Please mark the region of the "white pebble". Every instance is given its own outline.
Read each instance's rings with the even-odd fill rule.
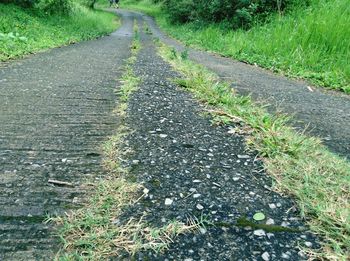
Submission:
[[[165,205],[171,205],[173,202],[173,200],[169,198],[166,198],[165,201]]]
[[[257,229],[259,230],[255,230],[254,233],[253,231],[254,235],[259,236],[265,236],[266,234],[264,230],[262,229]]]
[[[261,257],[262,257],[263,260],[268,261],[270,260],[270,256],[268,252],[264,252]]]
[[[197,204],[196,207],[199,211],[200,210],[204,209],[204,208],[201,204]]]
[[[269,206],[271,209],[275,209],[276,207],[277,206],[273,203],[269,204]]]
[[[305,241],[305,245],[310,248],[311,246],[312,248],[312,243],[307,241],[306,243]]]
[[[269,218],[268,218],[266,222],[266,225],[274,225],[275,223],[273,219]]]

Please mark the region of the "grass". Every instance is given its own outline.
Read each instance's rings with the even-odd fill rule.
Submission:
[[[124,142],[127,136],[131,131],[125,124],[127,106],[130,96],[137,88],[141,79],[135,76],[132,69],[132,65],[136,60],[136,55],[141,47],[137,33],[131,46],[132,56],[128,59],[122,79],[122,86],[116,91],[121,100],[115,111],[120,121],[120,125],[113,136],[103,144],[104,166],[109,175],[95,186],[88,203],[80,209],[71,212],[63,217],[57,217],[49,219],[58,225],[58,234],[63,244],[62,250],[56,255],[56,260],[107,260],[111,258],[118,258],[127,254],[131,256],[142,250],[151,250],[159,252],[167,248],[175,236],[197,230],[200,220],[190,219],[185,223],[174,220],[161,227],[150,226],[144,221],[144,217],[138,218],[131,217],[124,221],[119,220],[122,214],[123,210],[135,204],[149,192],[146,188],[128,178],[128,169],[124,168],[121,163],[125,157],[130,156],[130,150],[126,148]],[[138,33],[138,28],[135,24],[134,30]]]
[[[248,134],[247,145],[259,154],[263,157],[266,170],[274,179],[274,186],[277,191],[290,195],[295,198],[301,212],[301,216],[306,220],[312,231],[318,234],[325,239],[322,250],[318,252],[309,252],[313,256],[321,259],[340,260],[346,260],[350,251],[350,163],[344,159],[332,154],[321,144],[320,140],[297,132],[288,125],[290,118],[282,114],[273,115],[268,113],[264,107],[253,103],[250,97],[237,95],[229,85],[219,81],[219,77],[208,71],[201,66],[190,61],[183,55],[162,44],[159,51],[164,59],[172,64],[175,69],[182,73],[183,78],[175,80],[179,85],[193,93],[196,98],[210,106],[210,112],[217,116],[223,117],[223,122],[242,122]]]
[[[69,44],[85,40],[93,39],[111,32],[115,30],[119,24],[119,20],[114,14],[96,10],[91,10],[81,6],[75,5],[73,12],[70,16],[55,15],[47,16],[33,9],[24,9],[14,5],[10,5],[0,4],[0,61],[4,61],[50,48]]]
[[[160,4],[154,4],[149,0],[142,0],[138,3],[133,0],[123,2],[123,7],[141,11],[155,17],[160,26],[172,36],[182,41],[188,45],[216,52],[229,57],[264,67],[291,77],[307,79],[313,84],[350,93],[350,26],[350,6],[347,0],[313,0],[309,8],[297,8],[283,16],[276,15],[271,17],[269,23],[262,25],[258,24],[248,31],[240,30],[234,31],[225,29],[221,24],[204,24],[192,23],[181,25],[171,24],[168,20],[166,15],[162,12]]]

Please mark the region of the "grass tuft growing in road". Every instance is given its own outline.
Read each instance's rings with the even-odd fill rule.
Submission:
[[[119,21],[115,14],[96,10],[92,10],[76,4],[70,15],[48,15],[36,10],[28,8],[21,8],[15,5],[0,4],[0,61],[4,61],[31,53],[46,49],[96,38],[100,36],[105,35],[115,30],[119,24]]]
[[[330,152],[321,144],[320,140],[297,132],[288,125],[289,117],[285,115],[273,115],[267,112],[264,107],[254,104],[249,96],[238,96],[229,84],[221,82],[218,77],[201,66],[190,61],[185,56],[162,44],[159,50],[160,55],[171,64],[178,71],[182,73],[183,78],[175,80],[179,85],[193,93],[196,98],[210,106],[212,114],[224,117],[224,122],[243,122],[250,133],[247,142],[248,146],[259,153],[263,157],[266,170],[275,179],[275,189],[283,193],[291,195],[296,199],[302,215],[310,226],[311,230],[324,238],[322,251],[309,254],[318,257],[334,260],[346,260],[350,251],[350,163]]]

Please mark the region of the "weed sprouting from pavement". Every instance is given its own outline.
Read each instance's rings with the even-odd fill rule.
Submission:
[[[188,58],[188,49],[184,49],[186,50],[182,51],[180,55],[183,60],[189,59]]]
[[[176,59],[177,57],[177,52],[175,48],[172,48],[171,50],[171,54],[170,58],[172,59]]]
[[[191,91],[195,97],[209,106],[215,119],[227,124],[229,122],[244,124],[245,133],[249,133],[247,140],[248,146],[257,151],[263,157],[266,170],[274,179],[276,190],[286,194],[294,195],[301,211],[301,215],[305,218],[312,231],[324,238],[322,251],[314,252],[307,250],[312,256],[322,259],[329,259],[346,260],[347,255],[350,251],[350,163],[344,159],[330,152],[322,145],[320,140],[297,132],[288,125],[291,117],[281,114],[271,115],[264,107],[253,103],[249,96],[238,96],[228,83],[220,82],[218,77],[201,66],[181,57],[175,50],[160,43],[159,53],[166,60],[178,71],[182,73],[183,77],[176,80],[177,84]]]

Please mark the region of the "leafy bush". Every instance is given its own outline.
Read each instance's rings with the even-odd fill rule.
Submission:
[[[24,7],[34,7],[40,11],[42,11],[47,14],[67,14],[71,12],[72,10],[72,1],[74,0],[0,0],[0,3],[10,4],[11,3]],[[83,0],[86,1],[88,0]]]
[[[289,6],[302,5],[308,4],[309,0],[304,1],[298,0],[214,0],[210,1],[204,0],[164,0],[164,8],[172,22],[178,23],[195,22],[225,22],[230,26],[234,28],[249,28],[254,20],[265,20],[268,15],[276,12],[283,13]]]
[[[40,10],[44,11],[47,14],[68,14],[71,12],[72,8],[72,4],[71,0],[41,0],[34,6]]]

